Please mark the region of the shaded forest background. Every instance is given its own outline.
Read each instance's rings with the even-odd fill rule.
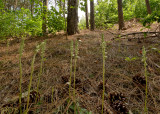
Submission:
[[[0,27],[1,35],[0,33],[1,40],[4,39],[9,36],[16,37],[21,35],[22,34],[26,34],[30,36],[42,36],[46,33],[44,32],[51,33],[56,33],[57,31],[64,30],[64,31],[69,30],[67,31],[74,29],[77,25],[79,29],[84,29],[89,28],[94,30],[94,24],[96,28],[105,29],[107,29],[111,27],[120,20],[119,22],[123,21],[123,16],[125,21],[128,20],[135,18],[144,22],[145,17],[146,18],[150,18],[146,16],[152,12],[152,18],[148,19],[147,20],[149,24],[152,20],[158,20],[159,12],[160,8],[159,1],[157,0],[150,0],[148,8],[145,0],[123,0],[119,7],[118,6],[117,0],[99,0],[93,5],[94,1],[88,2],[84,0],[81,0],[75,4],[69,3],[67,2],[69,1],[62,0],[58,1],[38,0],[2,0],[0,4],[1,5],[0,14],[1,19],[0,22],[1,29]],[[80,20],[78,19],[78,6],[82,11],[86,12],[85,14],[86,20],[84,17]],[[71,16],[74,21],[74,18],[77,22],[68,22],[67,16],[67,12],[74,12],[74,9],[77,13],[72,13]],[[120,18],[118,20],[118,11],[120,12],[121,9],[117,10],[123,5],[122,13],[119,14]],[[79,20],[80,23],[73,26],[75,27],[66,27],[71,25],[69,24],[71,23],[78,23]],[[90,14],[88,14],[88,5],[90,5]],[[51,7],[49,10],[48,8],[49,2]],[[66,7],[70,4],[74,7]],[[51,5],[54,1],[55,6],[51,6]],[[146,9],[149,8],[150,12]],[[73,11],[69,10],[73,8]],[[77,8],[74,8],[75,5]],[[68,14],[68,18],[70,18],[69,16]],[[122,29],[123,27],[119,28]]]

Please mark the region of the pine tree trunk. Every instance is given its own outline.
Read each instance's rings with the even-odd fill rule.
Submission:
[[[118,10],[119,24],[119,30],[123,30],[124,28],[124,24],[123,13],[122,4],[122,0],[117,0],[118,6]]]
[[[67,24],[67,33],[68,35],[72,35],[78,33],[79,33],[78,26],[78,0],[68,0],[68,9]]]
[[[88,14],[88,0],[85,0],[85,10],[86,22],[86,28],[89,29]]]
[[[147,9],[148,14],[151,14],[151,10],[149,0],[145,0]]]
[[[94,0],[90,0],[90,26],[91,24],[90,30],[93,31],[95,27],[94,16]]]

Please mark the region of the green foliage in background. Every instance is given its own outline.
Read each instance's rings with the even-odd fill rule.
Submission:
[[[42,32],[41,27],[42,25],[41,16],[37,16],[34,18],[31,17],[31,13],[30,13],[29,9],[20,8],[22,9],[20,10],[12,11],[8,11],[2,10],[4,11],[0,12],[0,19],[1,17],[0,24],[0,39],[4,39],[8,37],[17,37],[21,36],[25,34],[31,35],[33,36],[38,35]]]
[[[28,9],[23,8],[15,10],[7,10],[3,8],[3,3],[0,2],[0,34],[0,40],[4,40],[8,38],[19,37],[26,35],[29,36],[42,36],[42,25],[43,15],[44,15],[42,11],[42,3],[35,4],[33,16],[31,15],[31,11]],[[64,24],[63,11],[58,11],[54,8],[52,6],[51,10],[48,10],[47,23],[47,25],[49,33],[52,33],[57,31],[64,30],[65,26]]]
[[[107,28],[112,27],[112,24],[114,24],[118,22],[118,9],[117,0],[106,0],[99,2],[99,3],[95,8],[95,24],[97,28]],[[123,10],[124,20],[129,20],[135,18],[139,18],[143,19],[144,18],[148,15],[147,12],[145,0],[122,0],[123,4]],[[152,12],[155,12],[160,11],[160,1],[158,0],[150,0],[150,5]]]
[[[49,33],[55,32],[58,31],[66,29],[65,28],[64,20],[63,15],[63,11],[59,11],[59,12],[53,7],[50,8],[52,9],[48,11],[48,21],[47,19],[48,23],[48,29]]]
[[[78,28],[81,30],[86,28],[86,20],[84,16],[83,16],[80,21],[78,25]]]
[[[85,0],[79,0],[79,5],[80,3],[79,8],[82,9],[80,10],[85,12],[85,7],[86,3],[85,5]]]
[[[147,24],[150,24],[156,21],[156,22],[160,23],[160,9],[159,11],[155,11],[151,13],[153,14],[147,16],[142,20],[143,26],[147,26]]]
[[[118,18],[117,5],[117,1],[114,0],[112,1],[105,0],[101,2],[100,1],[99,6],[98,4],[95,8],[95,23],[96,27],[99,27],[97,28],[102,27],[106,28],[108,27],[107,23],[114,23],[116,22]]]
[[[0,38],[5,38],[7,36],[11,36],[12,35],[13,36],[17,33],[16,30],[17,27],[15,26],[17,23],[15,18],[17,17],[15,16],[14,12],[5,12],[2,8],[2,12],[0,12],[0,31],[1,35],[0,33]]]
[[[0,40],[1,40],[13,37],[19,37],[23,35],[32,36],[42,36],[42,25],[43,15],[44,15],[42,11],[43,3],[38,0],[35,0],[35,2],[33,10],[34,11],[33,16],[31,16],[31,12],[29,9],[21,8],[17,8],[17,10],[13,10],[13,9],[9,10],[5,9],[2,1],[0,1]],[[145,0],[123,0],[123,8],[124,20],[129,20],[133,18],[139,18],[143,20],[143,25],[149,24],[155,21],[160,22],[160,0],[150,0],[150,4],[152,12],[151,16],[147,14],[146,3],[145,5]],[[95,24],[97,28],[101,28],[104,29],[112,27],[114,24],[118,22],[118,9],[117,0],[102,0],[98,2],[100,3],[95,5]],[[55,7],[51,7],[47,14],[47,24],[48,32],[50,33],[54,33],[61,30],[65,30],[65,24],[64,22],[65,20],[63,16],[63,12],[62,10],[58,11]],[[85,23],[85,18],[80,19],[79,28],[84,30],[85,26],[86,22]],[[79,0],[80,4],[79,6],[82,11],[85,11],[85,4],[84,0]],[[64,0],[61,1],[64,2]],[[89,2],[88,5],[89,7]],[[66,10],[65,13],[66,15]]]

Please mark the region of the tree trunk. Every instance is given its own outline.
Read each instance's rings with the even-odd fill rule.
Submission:
[[[14,12],[16,10],[17,6],[18,0],[15,0],[14,8]]]
[[[88,0],[85,0],[85,11],[86,23],[86,28],[89,29],[88,14]]]
[[[43,0],[43,15],[42,13],[43,17],[42,28],[43,35],[46,35],[47,33],[47,10],[48,4],[48,0]]]
[[[90,23],[91,27],[90,30],[93,31],[95,27],[94,16],[94,0],[90,0]]]
[[[31,4],[31,17],[33,17],[33,15],[34,9],[33,11],[34,4],[34,0],[30,0]]]
[[[67,33],[68,35],[72,35],[78,33],[79,33],[78,26],[78,0],[68,0],[68,9],[67,24]]]
[[[21,8],[26,8],[25,0],[23,2],[22,0]]]
[[[122,4],[122,0],[117,0],[118,6],[118,10],[119,24],[119,30],[123,30],[124,28],[124,24],[123,13]]]
[[[64,30],[66,33],[66,41],[68,39],[67,32],[66,21],[65,12],[65,8],[66,0],[64,0],[63,5],[63,13],[64,23],[65,27]]]
[[[149,0],[145,0],[147,9],[148,14],[151,14],[151,10]]]

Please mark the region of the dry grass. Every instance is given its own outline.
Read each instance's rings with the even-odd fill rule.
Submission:
[[[101,100],[102,92],[98,86],[102,81],[102,62],[101,39],[101,34],[102,32],[107,43],[106,49],[107,53],[106,66],[106,88],[105,103],[104,110],[106,111],[111,110],[113,113],[114,111],[109,104],[109,100],[107,96],[110,92],[116,91],[124,94],[126,98],[127,108],[135,113],[144,113],[144,104],[145,96],[144,87],[137,84],[132,81],[132,79],[136,74],[140,74],[143,76],[144,72],[143,63],[141,60],[142,56],[140,52],[143,46],[143,44],[148,51],[147,55],[147,59],[148,67],[147,65],[148,75],[148,101],[147,106],[149,110],[149,114],[154,114],[160,112],[160,97],[159,93],[160,89],[159,83],[160,85],[160,68],[158,68],[160,65],[160,54],[152,49],[152,47],[156,48],[160,50],[159,39],[154,39],[156,40],[149,39],[142,41],[142,43],[138,44],[137,41],[132,40],[131,43],[126,40],[121,40],[113,41],[109,42],[113,35],[106,31],[99,31],[99,30],[92,32],[85,30],[81,34],[69,36],[69,40],[65,40],[65,36],[61,34],[52,38],[47,38],[47,45],[45,55],[46,60],[44,63],[43,72],[39,88],[42,100],[41,101],[41,105],[36,105],[32,106],[30,110],[34,110],[35,113],[49,113],[58,112],[62,112],[66,111],[68,96],[69,98],[67,79],[70,75],[70,40],[74,40],[77,38],[81,40],[79,43],[79,57],[77,61],[76,82],[76,98],[79,102],[80,106],[96,114],[101,113]],[[19,43],[13,43],[10,47],[8,56],[6,52],[7,48],[4,44],[0,49],[0,107],[5,104],[19,94],[19,75],[18,56]],[[28,88],[30,72],[31,72],[31,63],[33,52],[37,43],[43,41],[43,38],[38,38],[34,39],[29,39],[25,41],[25,46],[22,61],[23,72],[22,91],[26,92]],[[40,53],[36,56],[34,76],[33,77],[32,90],[36,89],[41,58]],[[126,61],[124,57],[137,57],[137,59],[133,61]],[[53,103],[51,103],[52,87],[54,87],[53,99]],[[73,114],[73,110],[69,109],[69,114]]]

